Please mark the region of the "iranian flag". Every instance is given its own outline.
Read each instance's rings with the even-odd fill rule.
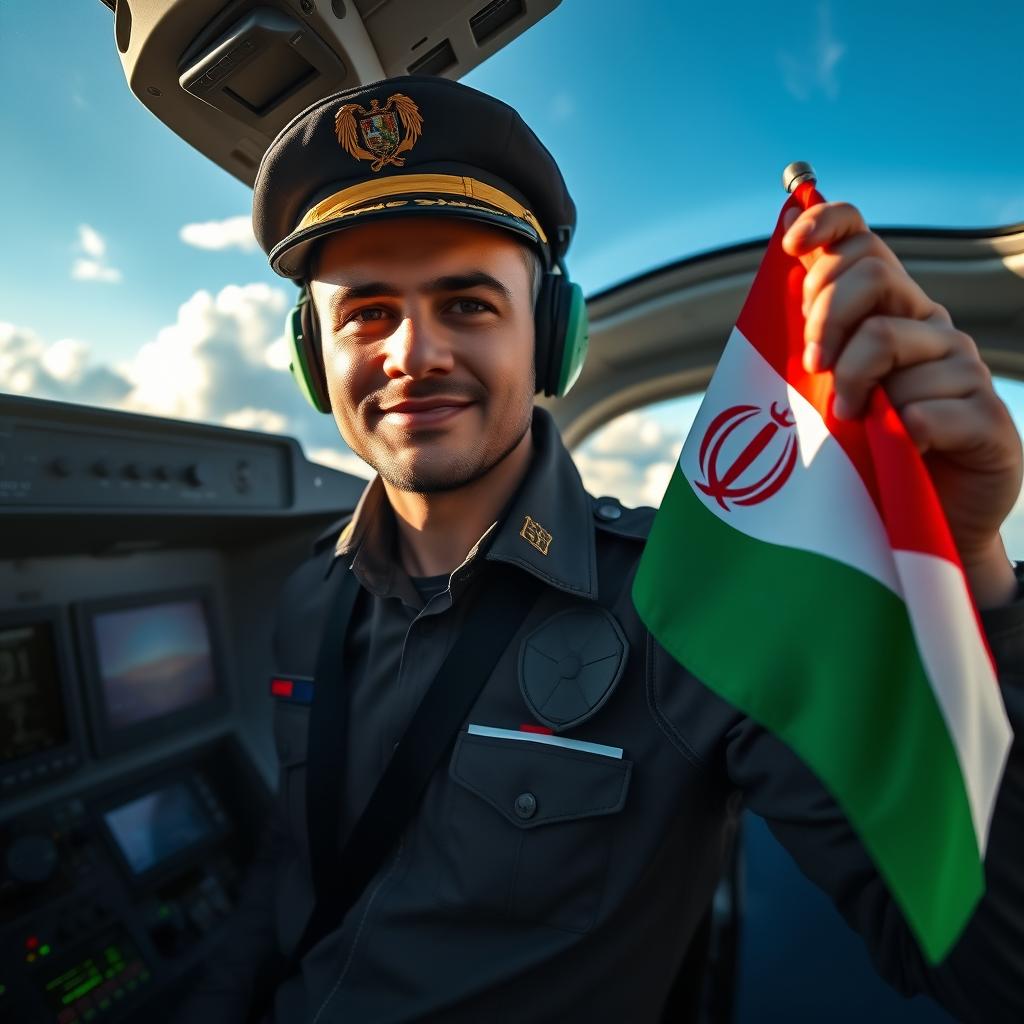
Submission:
[[[804,761],[836,799],[863,842],[931,963],[939,962],[953,946],[984,890],[983,860],[992,811],[1012,737],[992,661],[953,541],[923,461],[881,388],[876,388],[864,419],[840,422],[831,415],[832,375],[803,370],[802,263],[782,251],[782,215],[680,456],[642,557],[632,594],[639,613],[657,640],[703,683],[781,739]],[[810,182],[803,183],[782,210],[823,202]]]

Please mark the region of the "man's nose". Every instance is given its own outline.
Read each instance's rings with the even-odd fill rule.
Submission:
[[[401,321],[394,332],[388,337],[385,348],[384,372],[391,378],[404,377],[419,378],[451,372],[454,362],[451,347],[445,341],[444,334],[427,316],[409,312]]]

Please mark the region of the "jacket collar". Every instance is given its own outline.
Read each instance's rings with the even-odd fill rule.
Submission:
[[[594,532],[590,498],[584,489],[577,470],[549,413],[540,407],[534,409],[533,427],[534,455],[529,471],[497,529],[485,559],[519,566],[555,588],[579,596],[596,600],[598,592]]]
[[[472,560],[486,547],[485,560],[515,565],[529,572],[547,584],[568,593],[596,601],[598,591],[593,518],[590,498],[548,412],[538,407],[534,409],[532,428],[534,453],[529,470],[501,520],[490,526],[468,555],[467,562]],[[394,520],[381,479],[376,476],[365,488],[351,520],[340,533],[335,550],[336,558],[345,558],[367,588],[378,594],[391,593],[399,574],[394,559]]]

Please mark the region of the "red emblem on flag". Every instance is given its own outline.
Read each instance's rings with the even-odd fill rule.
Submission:
[[[716,500],[723,509],[730,511],[729,501],[738,506],[749,506],[761,503],[779,491],[789,478],[796,463],[798,448],[796,435],[791,429],[796,423],[788,406],[780,409],[773,401],[766,424],[762,422],[766,411],[755,405],[735,405],[718,414],[707,429],[699,448],[699,464],[704,480],[695,480],[696,487]],[[751,431],[760,421],[761,426],[727,468],[720,470],[723,446],[736,430],[746,424]],[[773,443],[778,454],[766,469],[767,459],[762,459],[759,468],[752,470],[753,465]]]

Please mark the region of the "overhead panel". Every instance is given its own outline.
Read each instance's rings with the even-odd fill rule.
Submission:
[[[459,78],[556,7],[558,0],[229,0],[101,0],[114,10],[114,41],[132,93],[177,135],[235,176],[251,186],[262,156],[274,137],[301,110],[327,94],[394,75],[413,73]]]

